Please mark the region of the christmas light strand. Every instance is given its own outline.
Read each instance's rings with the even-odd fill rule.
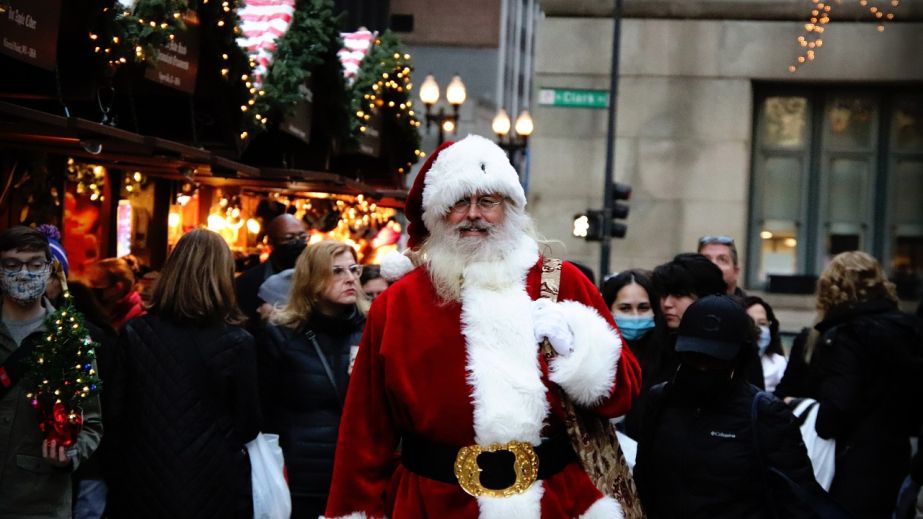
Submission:
[[[414,163],[426,155],[419,148],[420,144],[419,129],[422,123],[417,119],[413,104],[411,73],[413,69],[410,53],[399,53],[397,38],[387,31],[380,37],[375,39],[372,46],[360,65],[359,73],[353,87],[354,126],[359,135],[365,133],[374,116],[379,115],[383,122],[386,117],[391,117],[396,125],[396,135],[401,142],[396,148],[402,155],[396,159],[396,173],[407,174]]]
[[[788,71],[794,73],[803,65],[815,59],[817,49],[824,45],[823,34],[826,26],[829,22],[832,8],[830,4],[831,0],[812,0],[810,15],[808,22],[804,24],[802,34],[797,37],[796,41],[799,47],[799,53],[794,62],[788,66]],[[900,5],[901,0],[892,0],[888,2],[891,7],[886,10],[870,4],[869,0],[859,0],[860,7],[867,8],[869,12],[878,22],[877,28],[878,32],[884,32],[884,22],[894,20],[895,16],[893,11]]]

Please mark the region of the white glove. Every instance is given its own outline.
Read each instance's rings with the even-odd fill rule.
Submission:
[[[574,352],[574,335],[568,324],[564,313],[560,306],[545,298],[541,298],[532,302],[532,311],[533,329],[536,342],[541,342],[546,337],[558,355],[567,356]]]

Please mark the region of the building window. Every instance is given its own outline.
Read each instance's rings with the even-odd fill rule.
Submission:
[[[785,280],[800,279],[809,290],[813,279],[834,255],[847,250],[864,250],[880,260],[904,298],[915,299],[923,293],[923,101],[921,86],[797,87],[757,84],[755,88],[755,116],[747,274],[749,287],[774,289],[786,285]]]

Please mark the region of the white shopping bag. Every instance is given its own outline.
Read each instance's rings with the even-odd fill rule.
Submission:
[[[284,460],[278,435],[260,433],[257,437],[246,445],[250,457],[254,514],[254,519],[289,519],[292,508],[290,491],[284,476]]]
[[[825,490],[829,490],[835,471],[835,441],[822,438],[818,436],[815,427],[819,405],[815,400],[806,398],[797,405],[793,413],[798,417],[806,416],[800,428],[800,430],[814,470],[815,479]]]
[[[632,472],[635,464],[637,449],[637,442],[628,436],[618,431],[617,430],[617,435],[622,452],[630,471]]]

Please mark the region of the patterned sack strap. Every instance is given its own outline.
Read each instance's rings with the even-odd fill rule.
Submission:
[[[568,434],[584,469],[600,491],[618,501],[626,519],[644,519],[644,515],[633,479],[620,447],[615,429],[609,420],[577,407],[563,391],[557,388],[557,394],[563,406]],[[556,301],[559,293],[561,269],[562,265],[561,260],[552,258],[544,258],[542,266],[541,285],[541,297]],[[557,355],[547,339],[541,344],[541,351],[547,362]]]

